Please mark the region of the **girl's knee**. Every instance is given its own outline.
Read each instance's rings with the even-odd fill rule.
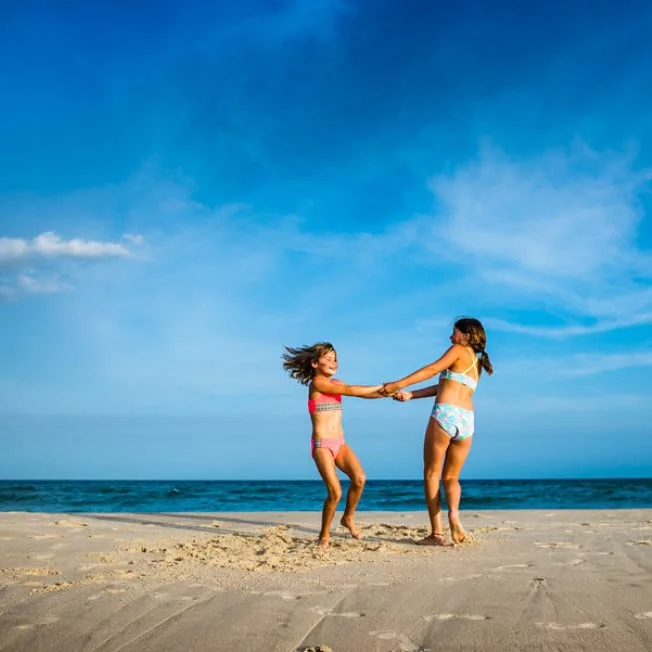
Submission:
[[[424,479],[428,479],[429,480],[434,479],[438,479],[440,475],[440,470],[433,466],[424,465],[423,472]]]
[[[442,481],[445,486],[454,486],[458,484],[459,484],[459,476],[455,475],[447,474],[443,476]]]
[[[358,489],[362,489],[366,482],[366,475],[362,472],[351,477],[350,481],[352,486]]]
[[[342,497],[342,491],[340,487],[335,488],[328,488],[328,493],[327,500],[338,504]]]

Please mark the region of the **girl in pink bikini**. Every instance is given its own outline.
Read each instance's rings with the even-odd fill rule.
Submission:
[[[382,385],[370,386],[348,385],[334,378],[338,367],[336,350],[329,342],[323,342],[298,348],[285,347],[283,367],[292,378],[308,386],[308,409],[312,423],[311,454],[328,492],[323,507],[321,529],[317,544],[322,547],[329,546],[330,530],[337,506],[342,496],[342,491],[336,468],[345,473],[350,479],[350,486],[347,494],[346,505],[341,524],[348,529],[354,538],[361,538],[354,521],[354,514],[362,493],[366,479],[363,469],[355,453],[345,441],[342,426],[342,396],[351,396],[363,398],[384,398],[380,393]]]
[[[451,346],[439,359],[401,379],[384,385],[383,394],[394,395],[395,400],[404,401],[417,398],[436,397],[425,435],[423,454],[424,464],[424,490],[431,528],[431,534],[418,543],[425,545],[445,545],[441,514],[440,482],[443,482],[448,508],[448,519],[453,543],[461,543],[466,536],[459,519],[459,507],[461,495],[460,474],[471,447],[474,430],[474,414],[472,397],[483,369],[491,376],[493,368],[486,350],[486,332],[480,321],[472,318],[463,318],[456,321],[450,338]],[[438,384],[412,391],[399,391],[403,388],[429,379],[439,374]]]

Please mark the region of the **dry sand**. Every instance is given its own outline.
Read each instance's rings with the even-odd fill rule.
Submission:
[[[336,529],[327,551],[314,547],[321,514],[314,512],[179,514],[74,514],[0,513],[0,651],[122,651],[325,651],[416,652],[422,650],[607,650],[621,652],[652,651],[652,510],[466,512],[463,516],[469,542],[449,548],[422,548],[412,542],[426,533],[424,513],[361,512],[358,517],[365,539],[354,541],[343,528]]]

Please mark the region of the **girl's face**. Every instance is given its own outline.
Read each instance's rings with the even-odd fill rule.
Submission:
[[[463,333],[456,328],[454,328],[453,332],[450,338],[451,343],[460,345],[464,346],[468,346],[469,340],[469,336]]]
[[[335,375],[338,367],[336,351],[329,351],[321,356],[317,362],[313,362],[312,365],[315,369],[317,374],[318,374],[330,377]]]

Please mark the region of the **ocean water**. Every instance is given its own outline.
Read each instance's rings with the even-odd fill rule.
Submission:
[[[305,511],[320,510],[325,494],[324,485],[319,481],[75,481],[6,481],[0,481],[0,511],[61,512],[205,512],[228,511]],[[524,480],[463,480],[462,508],[466,510],[527,509],[591,509],[652,508],[652,479]],[[424,509],[422,482],[415,480],[369,480],[366,487],[358,510],[407,511]]]

